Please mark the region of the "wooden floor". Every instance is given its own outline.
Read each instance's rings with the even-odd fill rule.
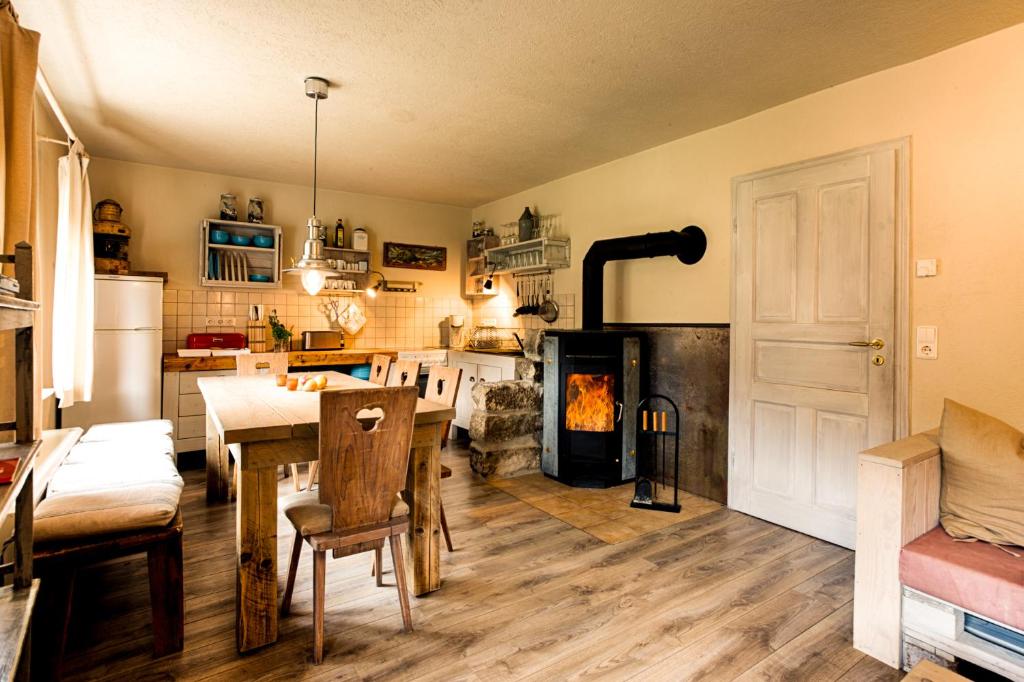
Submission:
[[[456,474],[442,484],[456,551],[442,554],[443,589],[413,602],[414,633],[404,635],[389,561],[385,588],[377,588],[369,574],[370,554],[328,561],[326,657],[322,666],[311,665],[311,556],[303,555],[291,616],[282,620],[278,644],[243,657],[235,652],[234,506],[226,503],[207,508],[202,472],[187,471],[183,506],[185,522],[186,646],[183,654],[152,660],[144,557],[110,563],[83,574],[65,669],[67,678],[140,679],[246,679],[267,678],[439,680],[569,679],[708,680],[897,680],[900,675],[851,648],[853,553],[725,508],[612,546],[471,476],[463,452],[444,455]],[[292,533],[283,518],[279,526],[281,580]]]

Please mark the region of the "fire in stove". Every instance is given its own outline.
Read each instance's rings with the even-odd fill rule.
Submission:
[[[615,430],[615,407],[614,374],[593,374],[571,373],[566,378],[566,389],[565,428],[572,431],[599,432],[610,432]]]

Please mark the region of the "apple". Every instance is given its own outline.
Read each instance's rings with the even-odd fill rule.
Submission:
[[[328,382],[326,375],[320,374],[315,377],[315,379],[318,389],[322,389],[327,386]]]
[[[313,392],[317,390],[317,383],[315,380],[309,379],[302,384],[302,390],[308,392]]]

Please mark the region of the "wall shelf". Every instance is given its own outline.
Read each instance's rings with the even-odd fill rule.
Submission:
[[[467,247],[464,262],[465,277],[464,284],[464,296],[468,298],[483,298],[497,296],[499,288],[496,283],[491,289],[484,289],[483,285],[486,281],[490,273],[486,254],[488,249],[498,245],[500,239],[493,235],[486,235],[467,240]]]
[[[213,219],[204,219],[200,226],[200,285],[204,287],[229,288],[276,289],[281,288],[282,266],[282,230],[280,226]],[[258,235],[273,238],[273,245],[269,247],[245,246],[210,242],[210,232],[216,229],[225,231],[232,235],[238,235],[251,238]],[[247,280],[250,275],[265,275],[270,279],[266,282],[256,282]]]
[[[543,237],[487,249],[485,253],[488,268],[494,267],[494,274],[530,274],[570,267],[570,241],[566,239]]]

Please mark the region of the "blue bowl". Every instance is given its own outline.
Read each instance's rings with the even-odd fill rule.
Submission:
[[[251,237],[235,234],[237,235],[231,235],[231,244],[238,246],[249,246],[252,241]]]
[[[250,274],[248,278],[250,282],[259,282],[263,283],[270,282],[271,279],[269,275],[261,274]]]
[[[211,243],[220,244],[226,244],[229,242],[230,236],[228,232],[221,230],[213,229],[210,233],[210,239]]]
[[[255,235],[253,238],[253,242],[257,247],[268,248],[272,247],[274,243],[273,237],[262,235]]]

